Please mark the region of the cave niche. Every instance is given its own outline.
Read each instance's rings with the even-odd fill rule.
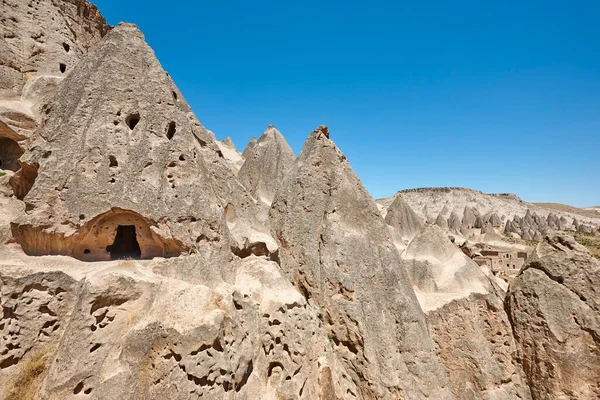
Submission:
[[[185,250],[181,242],[161,236],[152,221],[133,211],[114,208],[109,211],[101,214],[79,227],[77,232],[67,236],[42,226],[20,225],[16,223],[11,224],[13,237],[26,254],[33,256],[58,255],[70,256],[80,260],[89,262],[134,259],[146,260],[158,257],[177,257]]]
[[[150,228],[151,222],[139,214],[132,211],[115,209],[96,217],[83,226],[80,233],[80,237],[73,251],[73,257],[86,261],[101,261],[131,259],[151,259],[155,257],[173,257],[181,254],[181,247],[175,241],[162,238]]]
[[[0,137],[0,169],[13,171],[15,172],[20,169],[19,160],[23,153],[23,151],[19,145],[16,141],[10,138],[4,137]]]

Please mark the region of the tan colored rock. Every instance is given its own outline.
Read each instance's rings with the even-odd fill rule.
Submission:
[[[400,259],[374,201],[351,169],[345,157],[329,138],[327,127],[320,127],[309,136],[293,170],[289,173],[279,190],[271,209],[271,221],[274,236],[279,240],[282,270],[312,305],[317,304],[323,312],[324,326],[334,344],[332,352],[326,358],[339,364],[338,369],[332,369],[332,384],[337,398],[369,398],[376,399],[419,398],[449,398],[442,366],[433,353],[432,343],[428,336],[423,315],[410,285],[405,270],[399,267]]]
[[[385,218],[386,223],[397,231],[400,236],[405,239],[410,240],[419,232],[423,224],[421,220],[411,208],[403,199],[401,196],[397,196],[392,204],[388,209]]]
[[[467,297],[454,300],[437,309],[429,311],[426,316],[432,337],[436,344],[439,356],[446,368],[450,386],[457,399],[486,399],[493,400],[516,399],[531,399],[529,389],[523,377],[523,371],[517,360],[517,350],[510,323],[502,303],[502,298],[496,294],[472,294]]]
[[[251,256],[227,266],[228,274],[205,275],[200,284],[161,275],[154,271],[173,269],[182,259],[142,262],[128,261],[87,264],[75,260],[52,258],[33,269],[27,265],[32,258],[15,259],[9,264],[0,263],[0,303],[5,311],[0,325],[0,394],[20,399],[38,397],[54,400],[83,396],[99,398],[187,399],[191,397],[267,399],[288,398],[317,398],[323,391],[323,370],[328,367],[320,358],[332,345],[323,331],[318,309],[312,305],[283,277],[277,264]]]
[[[593,258],[585,248],[566,235],[546,236],[537,247],[520,273],[510,286],[506,303],[519,351],[519,355],[534,399],[590,399],[600,397],[600,297],[597,292],[600,282],[600,261]]]
[[[243,249],[257,229],[268,236],[268,228],[253,224],[254,202],[235,178],[219,151],[214,136],[201,125],[134,25],[122,24],[110,32],[98,47],[93,48],[64,81],[51,105],[51,112],[29,149],[22,157],[23,171],[12,178],[16,190],[29,206],[27,217],[13,223],[13,235],[28,254],[57,254],[70,255],[83,260],[105,260],[122,257],[124,252],[113,252],[120,237],[116,226],[129,227],[120,239],[140,248],[142,257],[167,256],[201,252],[207,256],[229,257],[229,249]]]
[[[270,206],[275,196],[275,194],[279,186],[293,166],[295,161],[295,155],[286,140],[274,126],[270,125],[257,142],[255,146],[246,153],[245,160],[238,174],[239,180],[253,196],[255,198]]]
[[[441,212],[437,217],[435,223],[435,225],[439,226],[440,228],[444,230],[448,230],[448,223],[446,219]]]
[[[422,309],[426,312],[439,307],[457,298],[467,297],[470,293],[478,293],[485,294],[491,292],[491,285],[488,279],[476,264],[453,244],[442,229],[436,225],[425,225],[420,232],[411,242],[402,257],[410,279]]]

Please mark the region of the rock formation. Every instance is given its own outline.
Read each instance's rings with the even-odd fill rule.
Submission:
[[[388,210],[385,218],[385,222],[397,231],[402,238],[410,240],[420,231],[423,223],[408,204],[403,200],[401,196],[398,195]]]
[[[399,267],[400,259],[374,201],[362,185],[343,155],[329,138],[327,127],[320,127],[309,136],[293,170],[289,173],[277,194],[271,210],[271,221],[274,236],[280,241],[281,249],[280,256],[282,269],[296,287],[323,310],[323,326],[332,340],[331,352],[323,357],[340,366],[333,377],[333,398],[421,398],[426,396],[434,398],[446,398],[450,396],[442,366],[434,355],[432,343],[427,336],[424,317],[409,283],[405,270]]]
[[[600,397],[599,262],[567,236],[547,237],[506,293],[507,284],[469,258],[486,248],[466,241],[499,230],[514,237],[537,240],[549,231],[571,229],[586,238],[598,229],[594,219],[541,211],[511,195],[488,195],[467,189],[443,188],[409,190],[375,203],[323,126],[310,134],[297,160],[281,134],[272,126],[240,154],[230,138],[220,141],[200,123],[135,26],[125,23],[111,29],[94,6],[83,0],[2,1],[0,5],[0,308],[0,398],[7,399],[334,399],[547,399]]]
[[[239,249],[251,245],[252,230],[245,224],[236,224],[237,219],[255,214],[253,202],[236,180],[223,159],[213,135],[201,126],[135,26],[122,24],[110,32],[98,46],[92,49],[63,82],[49,109],[50,113],[28,151],[21,158],[23,170],[12,179],[17,195],[30,205],[27,217],[13,223],[13,233],[16,240],[28,254],[66,254],[84,260],[104,260],[123,256],[119,242],[144,258],[204,252],[208,249],[221,251],[228,246]],[[231,243],[229,229],[236,238]],[[269,251],[274,250],[272,239]]]
[[[446,219],[441,212],[436,219],[435,224],[444,230],[448,230],[448,223]]]
[[[41,119],[41,110],[53,94],[64,76],[68,75],[80,58],[108,32],[109,28],[95,6],[83,0],[35,1],[7,0],[0,3],[0,15],[2,19],[0,26],[0,118],[12,129],[21,135],[28,136],[34,131]]]
[[[451,232],[454,233],[459,233],[460,231],[461,225],[461,221],[459,216],[454,212],[452,212],[449,218],[448,222],[448,226]]]
[[[510,287],[506,302],[521,360],[533,397],[537,399],[556,399],[560,398],[589,399],[600,397],[600,297],[597,292],[600,282],[600,262],[592,257],[586,249],[566,235],[547,236],[538,246],[519,275]]]
[[[469,229],[474,228],[477,220],[474,210],[468,207],[465,207],[463,212],[462,225],[464,228]]]
[[[257,139],[254,137],[252,137],[250,141],[244,150],[243,154],[242,152],[242,156],[245,160],[248,157],[252,150],[256,145],[257,143]]]
[[[426,225],[410,244],[403,256],[403,260],[420,303],[423,309],[440,357],[447,371],[451,388],[456,398],[479,398],[488,399],[529,398],[529,392],[523,381],[521,368],[515,360],[516,349],[508,318],[502,306],[503,293],[494,283],[495,277],[489,277],[468,257],[448,240],[441,228],[434,225]]]
[[[245,153],[245,160],[238,174],[239,180],[256,199],[261,201],[270,206],[275,196],[276,191],[286,175],[294,165],[295,155],[285,139],[277,129],[271,124],[254,146]]]

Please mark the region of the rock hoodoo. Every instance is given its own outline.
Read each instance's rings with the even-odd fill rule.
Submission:
[[[243,197],[244,192],[220,157],[212,134],[201,126],[181,95],[174,96],[177,90],[134,25],[122,24],[112,30],[97,47],[93,48],[64,81],[51,105],[52,111],[27,152],[21,157],[24,171],[36,171],[20,186],[31,189],[23,198],[30,206],[27,217],[12,224],[16,239],[32,254],[63,254],[70,237],[88,236],[98,231],[88,225],[93,220],[116,208],[133,212],[151,223],[156,237],[171,238],[179,243],[178,247],[194,252],[203,238],[211,238],[210,243],[220,246],[227,245],[227,240],[212,240],[227,235],[223,213],[224,205],[218,201],[223,191],[239,193],[222,200],[235,203],[239,201],[251,206]],[[101,259],[110,257],[110,250],[102,257],[96,253],[108,245],[106,241],[118,233],[114,231],[104,238],[95,238],[83,258]],[[146,253],[142,247],[142,254],[172,255],[169,245],[163,252],[151,245]],[[237,206],[237,214],[243,213],[242,206]],[[152,236],[138,232],[141,238]],[[78,251],[80,247],[68,247]]]
[[[384,221],[398,232],[403,239],[411,240],[419,232],[423,224],[419,217],[415,213],[409,205],[403,200],[401,196],[398,195],[388,210]]]
[[[295,155],[285,139],[277,129],[271,125],[263,134],[252,148],[245,151],[245,160],[238,174],[239,180],[254,197],[269,205],[271,204],[278,188],[285,176],[292,169],[295,159]]]
[[[271,209],[271,223],[274,235],[280,242],[281,266],[286,275],[305,296],[324,310],[324,328],[333,341],[331,351],[327,357],[329,363],[339,365],[333,376],[331,397],[386,398],[418,398],[426,396],[434,398],[448,398],[443,369],[433,352],[432,344],[427,336],[424,318],[404,270],[399,267],[400,259],[374,201],[351,169],[345,157],[324,132],[322,127],[309,136],[295,165],[280,188]]]
[[[0,332],[0,397],[8,399],[328,399],[483,399],[600,399],[600,264],[596,250],[598,223],[591,210],[561,211],[560,207],[545,209],[506,194],[488,195],[465,188],[409,189],[375,203],[323,125],[310,134],[298,159],[272,124],[240,154],[230,137],[220,142],[203,127],[134,24],[108,27],[95,6],[83,0],[4,0],[0,2]],[[570,237],[550,233],[568,229],[594,253],[590,254]],[[549,233],[527,261],[533,243]]]

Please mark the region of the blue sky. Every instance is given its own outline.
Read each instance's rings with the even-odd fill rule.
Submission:
[[[329,125],[332,138],[344,153],[362,181],[376,198],[386,197],[403,188],[438,186],[464,186],[488,192],[511,192],[528,201],[560,202],[582,207],[600,204],[600,1],[373,1],[369,2],[347,1],[174,1],[94,0],[111,25],[124,21],[136,23],[204,125],[220,139],[230,136],[241,151],[252,136],[258,136],[272,123],[283,133],[297,155],[309,133],[320,124]]]

